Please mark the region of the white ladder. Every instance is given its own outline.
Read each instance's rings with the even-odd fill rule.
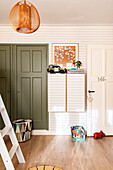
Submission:
[[[3,119],[5,125],[4,129],[0,131],[0,153],[4,163],[7,170],[15,170],[13,164],[11,160],[13,157],[16,152],[16,155],[18,159],[19,163],[25,163],[25,160],[20,147],[15,134],[11,123],[6,109],[1,96],[0,94],[0,112]],[[5,135],[9,135],[10,138],[13,146],[12,147],[8,153],[8,151],[3,138]]]

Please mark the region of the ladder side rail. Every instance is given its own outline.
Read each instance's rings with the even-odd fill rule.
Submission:
[[[7,109],[4,109],[1,114],[2,114],[3,119],[6,126],[7,126],[7,122],[9,126],[10,125],[12,127],[10,131],[8,133],[10,138],[13,145],[15,144],[19,146],[18,147],[16,151],[16,154],[19,161],[19,163],[25,163],[25,160],[21,150],[20,146],[18,142],[13,128],[7,113],[6,110]]]
[[[3,130],[1,130],[1,133],[2,137],[3,137],[8,134],[8,133],[11,129],[12,127],[8,125],[6,127],[5,126]]]
[[[6,127],[8,125],[12,126],[12,125],[9,118],[8,114],[3,101],[1,95],[0,96],[0,107],[3,108],[4,108],[1,112],[2,117]]]
[[[5,107],[4,109],[1,113],[2,118],[4,122],[5,126],[7,126],[7,125],[12,127],[12,125],[9,118],[8,113],[7,114]]]
[[[10,125],[12,127],[10,131],[8,133],[10,138],[13,145],[16,145],[14,144],[18,145],[18,147],[15,153],[16,153],[17,157],[19,161],[19,163],[25,163],[25,160],[21,150],[20,146],[18,142],[13,128],[10,120],[6,109],[1,96],[0,94],[0,107],[3,107],[4,108],[2,112],[1,113],[3,120],[5,124],[5,126]]]
[[[11,140],[11,141],[15,146],[15,143],[18,147],[15,153],[16,153],[19,163],[25,163],[25,160],[21,150],[20,146],[18,142],[13,128],[9,131],[9,136]]]
[[[9,154],[4,141],[1,135],[1,132],[0,135],[0,153],[4,163],[7,170],[15,170],[15,169],[10,158]]]

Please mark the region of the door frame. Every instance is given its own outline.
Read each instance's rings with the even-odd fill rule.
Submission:
[[[17,118],[17,113],[16,115],[17,111],[17,85],[16,81],[17,73],[16,69],[17,63],[17,56],[16,49],[17,51],[17,46],[24,46],[22,45],[29,46],[45,46],[47,51],[46,59],[47,57],[46,67],[48,66],[49,62],[49,43],[0,43],[1,47],[3,45],[9,45],[11,47],[11,51],[10,53],[11,59],[10,63],[11,65],[10,69],[11,73],[10,72],[11,78],[11,90],[10,88],[11,94],[10,93],[11,97],[10,96],[11,103],[11,115],[10,113],[11,117],[10,116],[11,121],[18,119]],[[47,103],[47,116],[46,114],[47,122],[47,131],[49,128],[49,117],[48,106],[48,102]],[[46,81],[47,87],[46,85],[47,91],[46,98],[47,102],[48,100],[48,75],[46,71]]]
[[[88,59],[90,55],[89,47],[90,49],[92,45],[90,46],[89,44],[87,47],[87,93],[86,92],[87,96],[87,136],[91,136],[91,130],[92,132],[91,126],[92,128],[91,124],[92,120],[91,119],[91,113],[90,115],[91,106],[88,101],[88,90],[89,86],[88,85],[89,85],[89,81],[88,76],[89,78],[89,71],[88,73],[89,67],[89,60]]]

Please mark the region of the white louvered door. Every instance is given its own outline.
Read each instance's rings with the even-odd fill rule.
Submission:
[[[48,74],[48,111],[51,112],[84,112],[85,110],[85,74],[52,74]],[[66,78],[67,75],[67,80]]]
[[[66,79],[65,74],[48,74],[48,111],[51,112],[59,112],[59,111],[63,112],[61,111],[65,112],[66,108],[66,101],[65,103],[66,97],[66,92],[65,94],[66,88],[65,89],[66,85]]]
[[[67,74],[67,112],[84,112],[85,110],[85,74]]]

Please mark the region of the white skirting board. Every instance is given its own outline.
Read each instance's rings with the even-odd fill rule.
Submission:
[[[55,131],[43,130],[33,130],[32,133],[32,135],[71,135],[71,129],[70,131],[62,132],[58,131],[60,132],[56,131],[55,133]]]

